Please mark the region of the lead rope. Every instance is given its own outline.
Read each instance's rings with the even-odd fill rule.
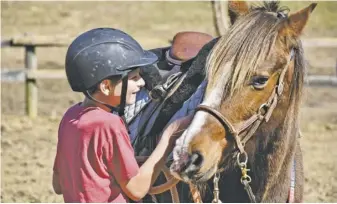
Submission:
[[[219,198],[219,187],[218,183],[220,178],[220,173],[218,172],[216,173],[215,174],[213,179],[214,187],[213,193],[214,199],[213,197],[212,203],[222,203],[222,202]],[[192,196],[194,203],[203,203],[202,200],[201,195],[196,186],[191,183],[189,185]]]
[[[196,186],[191,183],[189,183],[189,187],[191,192],[192,198],[195,204],[196,203],[203,203],[200,193]]]

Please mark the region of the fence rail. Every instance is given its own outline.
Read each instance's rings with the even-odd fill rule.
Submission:
[[[12,82],[16,81],[23,82],[27,79],[25,78],[32,79],[66,79],[65,70],[61,69],[40,69],[32,71],[28,71],[24,68],[20,68],[22,69],[2,69],[1,72],[1,81],[4,82]]]
[[[7,40],[1,41],[1,47],[25,47],[25,68],[19,69],[8,69],[2,68],[1,73],[1,81],[3,82],[24,81],[26,89],[25,93],[26,101],[26,113],[31,117],[37,117],[38,89],[36,82],[39,79],[66,79],[65,71],[60,69],[38,69],[37,62],[36,48],[41,47],[64,47],[68,46],[73,38],[65,35],[55,36],[37,36],[26,35],[22,36],[17,36]],[[336,76],[309,76],[305,79],[305,83],[311,85],[333,86],[337,86],[337,63],[334,65],[328,66],[324,64],[324,67],[329,67],[333,68],[335,66],[336,72]],[[337,38],[313,38],[311,39],[303,39],[302,41],[304,48],[309,47],[333,48],[337,48]]]
[[[313,38],[307,39],[309,38],[302,40],[303,47],[308,48],[312,47],[331,48],[337,48],[337,38]]]
[[[10,70],[6,69],[1,71],[1,81],[6,82],[15,82],[13,81],[25,82],[26,78],[31,79],[66,79],[66,76],[64,70],[58,69],[41,69],[35,72],[28,72],[24,69],[20,69]],[[305,78],[305,85],[326,86],[337,86],[337,76],[321,75],[310,75]]]

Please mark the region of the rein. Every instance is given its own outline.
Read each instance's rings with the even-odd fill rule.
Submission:
[[[248,157],[247,153],[244,149],[246,142],[250,140],[256,131],[263,121],[268,122],[277,104],[279,98],[283,92],[284,88],[284,80],[285,74],[288,69],[290,63],[293,59],[294,55],[294,50],[292,49],[287,63],[283,69],[280,74],[277,82],[272,93],[266,102],[261,105],[258,110],[256,114],[253,115],[248,119],[238,124],[232,124],[222,113],[211,107],[206,105],[199,105],[195,111],[202,111],[206,112],[216,118],[220,122],[224,129],[229,131],[232,135],[235,141],[237,147],[239,151],[237,155],[237,164],[241,170],[242,175],[240,181],[244,186],[244,188],[248,195],[251,202],[256,202],[255,196],[249,184],[250,184],[252,179],[247,172],[251,169],[247,169]],[[221,201],[218,199],[219,195],[215,193],[220,190],[216,189],[218,182],[214,180],[214,200]]]
[[[171,195],[173,204],[174,203],[180,203],[178,191],[177,190],[176,185],[179,181],[179,180],[175,178],[170,174],[170,170],[165,166],[161,169],[167,181],[166,183],[156,186],[151,187],[148,193],[150,195],[153,197],[155,195],[160,194],[167,191],[168,190],[170,190]],[[148,156],[136,156],[136,159],[138,163],[144,163],[148,158]]]

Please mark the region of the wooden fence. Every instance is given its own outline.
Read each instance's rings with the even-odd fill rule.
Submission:
[[[22,36],[14,37],[12,39],[6,40],[1,42],[1,47],[25,47],[25,68],[15,70],[2,68],[1,73],[1,81],[25,81],[25,90],[26,112],[30,117],[36,117],[38,113],[37,111],[38,95],[38,88],[36,82],[39,79],[66,79],[65,71],[63,70],[38,69],[37,64],[37,56],[35,50],[39,47],[67,47],[73,38],[68,36],[31,36],[26,35]],[[328,66],[329,68],[333,68],[335,66],[336,72],[336,76],[309,76],[305,79],[306,84],[314,85],[337,86],[337,60],[335,65]],[[333,38],[319,38],[315,39],[306,39],[302,40],[304,47],[310,47],[337,48],[337,39]]]
[[[18,81],[25,80],[25,90],[26,112],[30,117],[36,117],[38,113],[37,109],[38,105],[38,89],[37,85],[36,80],[42,78],[65,78],[64,70],[57,70],[53,71],[49,70],[38,70],[37,61],[36,48],[41,47],[64,47],[69,45],[72,38],[68,36],[35,36],[25,35],[14,37],[8,40],[1,41],[1,47],[25,47],[25,68],[18,70],[7,70],[2,67],[1,74],[1,81]]]

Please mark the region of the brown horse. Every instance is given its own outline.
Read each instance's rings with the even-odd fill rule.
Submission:
[[[208,84],[203,102],[198,108],[191,125],[178,140],[174,152],[174,161],[171,167],[171,172],[178,178],[186,182],[196,184],[205,182],[213,176],[215,180],[220,178],[220,199],[224,202],[286,202],[292,190],[295,203],[301,201],[303,192],[303,177],[302,158],[299,140],[298,116],[305,69],[302,46],[299,38],[316,4],[312,4],[306,8],[288,16],[286,8],[279,8],[279,2],[266,2],[263,6],[249,7],[244,1],[229,2],[230,15],[232,24],[225,36],[220,38],[208,57],[206,68]],[[294,180],[295,188],[291,189]],[[216,188],[218,183],[214,182]]]

